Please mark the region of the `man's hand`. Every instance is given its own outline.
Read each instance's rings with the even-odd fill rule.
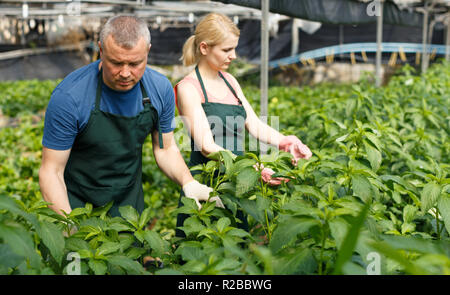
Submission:
[[[214,201],[216,202],[216,206],[223,208],[225,208],[220,198],[217,196],[210,197],[210,193],[214,190],[213,189],[207,186],[202,184],[195,180],[194,180],[190,182],[189,182],[182,187],[183,190],[186,197],[193,199],[194,199],[200,211],[201,207],[200,201]]]

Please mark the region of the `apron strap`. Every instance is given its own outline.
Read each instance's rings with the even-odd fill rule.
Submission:
[[[150,98],[149,98],[142,81],[141,79],[140,83],[140,87],[142,95],[142,102],[144,106],[144,108],[146,104],[150,104],[150,106],[152,106]],[[164,147],[163,142],[162,133],[160,125],[159,117],[158,115],[157,123],[158,127],[158,132],[159,146],[162,150]]]
[[[99,111],[100,109],[100,104],[102,88],[102,81],[103,83],[102,76],[102,68],[100,68],[97,78],[98,78],[98,80],[96,92],[95,109],[95,111]]]
[[[205,99],[205,103],[208,103],[208,99],[205,87],[198,68],[198,64],[195,68],[196,74],[201,86],[203,94]]]
[[[231,85],[226,79],[220,71],[219,70],[219,75],[224,81],[232,93],[236,98],[239,102],[240,105],[242,105],[242,101],[239,98],[237,94]]]
[[[205,103],[208,103],[208,99],[205,87],[198,68],[198,64],[195,68],[196,74],[201,86],[203,94],[205,99]],[[227,86],[238,101],[240,105],[242,105],[242,101],[239,98],[237,94],[233,88],[220,71],[219,72],[219,76],[223,79]]]

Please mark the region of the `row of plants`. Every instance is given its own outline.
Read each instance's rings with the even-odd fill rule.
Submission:
[[[225,210],[208,203],[198,210],[192,200],[183,198],[183,207],[177,208],[180,188],[165,177],[155,165],[149,140],[144,144],[143,173],[146,209],[140,215],[131,207],[121,207],[121,217],[112,218],[107,214],[110,204],[100,208],[85,207],[76,209],[64,217],[53,212],[42,199],[38,182],[43,124],[41,104],[45,106],[56,81],[45,81],[47,89],[34,92],[33,87],[43,87],[34,81],[0,83],[0,89],[8,89],[9,102],[14,100],[13,87],[35,93],[28,108],[26,102],[15,113],[5,108],[3,112],[14,118],[14,124],[0,129],[0,248],[0,274],[64,274],[76,272],[83,274],[383,274],[450,274],[450,181],[449,148],[450,65],[444,61],[434,65],[425,73],[417,74],[411,66],[405,66],[384,88],[375,88],[368,80],[352,85],[320,85],[313,87],[270,87],[269,114],[279,117],[280,129],[284,134],[295,134],[312,149],[314,156],[293,166],[289,154],[272,149],[267,153],[251,151],[234,159],[226,152],[216,153],[208,164],[192,168],[202,172],[195,177],[213,188],[229,210]],[[254,164],[262,164],[276,171],[276,176],[288,178],[289,182],[274,187],[263,182]],[[182,228],[187,238],[175,237],[175,220],[178,213],[190,214]],[[257,111],[259,100],[257,86],[247,85],[242,89]],[[248,217],[250,231],[238,228],[237,210],[242,210]],[[178,124],[176,134],[182,133],[183,125]],[[189,154],[182,148],[186,160]]]

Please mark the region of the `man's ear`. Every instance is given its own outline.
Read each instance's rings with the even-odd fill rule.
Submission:
[[[148,54],[151,48],[151,44],[149,44],[148,46],[148,50],[147,52]]]
[[[102,42],[98,41],[98,46],[100,55],[100,59],[102,56],[102,48],[101,43]]]
[[[202,55],[206,55],[208,53],[209,49],[209,47],[207,43],[203,41],[199,44],[199,48],[200,52]]]

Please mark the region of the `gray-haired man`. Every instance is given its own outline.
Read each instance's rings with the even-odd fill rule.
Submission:
[[[112,216],[119,216],[119,206],[131,205],[139,211],[143,211],[144,205],[142,183],[142,146],[147,136],[151,133],[154,156],[159,168],[171,179],[182,186],[187,197],[198,201],[215,200],[217,205],[223,207],[219,197],[208,198],[212,189],[194,180],[177,147],[173,137],[174,101],[173,89],[167,78],[147,67],[147,59],[151,47],[149,30],[145,22],[133,16],[117,16],[108,20],[101,32],[99,44],[101,60],[94,62],[71,73],[57,86],[53,92],[46,112],[44,129],[42,162],[39,174],[41,190],[44,198],[58,214],[70,213],[73,208],[82,207],[88,202],[96,206],[102,206],[113,200],[113,206],[110,211]]]

